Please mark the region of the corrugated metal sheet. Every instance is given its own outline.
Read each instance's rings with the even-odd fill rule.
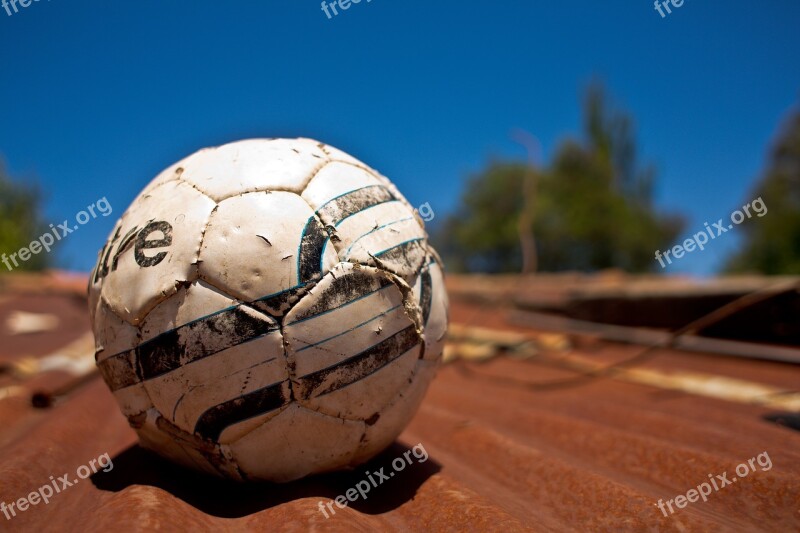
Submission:
[[[800,432],[766,421],[776,408],[740,400],[736,393],[745,383],[790,395],[800,390],[800,368],[794,365],[661,350],[636,367],[656,379],[649,385],[622,376],[576,379],[576,369],[558,361],[567,356],[606,365],[632,358],[640,347],[610,343],[586,337],[568,337],[569,350],[545,337],[537,350],[547,357],[502,354],[480,364],[460,359],[442,368],[415,419],[393,447],[357,471],[315,477],[284,485],[236,485],[177,468],[137,448],[136,439],[100,378],[83,376],[81,364],[70,359],[89,329],[83,302],[76,296],[78,281],[56,282],[43,291],[31,287],[7,289],[0,297],[0,427],[0,501],[8,504],[65,475],[74,482],[77,469],[108,452],[114,466],[110,472],[100,471],[7,520],[0,512],[1,528],[16,531],[184,531],[344,530],[575,531],[659,530],[670,531],[800,531]],[[383,466],[389,472],[392,460],[420,442],[430,459],[407,467],[328,519],[319,511],[319,502],[337,497]],[[773,468],[754,472],[667,517],[654,504],[676,497],[709,480],[709,475],[735,475],[736,466],[767,451]],[[507,314],[455,299],[451,315],[455,323],[516,332],[537,340],[535,332],[509,325]],[[56,328],[38,333],[10,334],[6,318],[18,311],[58,316]],[[690,375],[719,395],[690,394],[672,386]],[[35,391],[57,392],[50,408],[33,408],[31,398]],[[50,363],[37,368],[29,360],[47,358]]]

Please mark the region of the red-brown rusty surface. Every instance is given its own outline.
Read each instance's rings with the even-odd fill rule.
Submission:
[[[30,379],[63,381],[64,376],[19,377],[7,372],[0,377],[0,502],[11,503],[66,473],[73,482],[77,468],[108,452],[114,469],[95,474],[8,520],[0,513],[1,528],[16,531],[217,531],[318,530],[505,531],[534,530],[797,531],[800,527],[800,432],[763,420],[775,409],[693,395],[607,378],[584,380],[569,386],[538,389],[523,383],[545,383],[575,376],[573,372],[534,359],[519,360],[503,356],[482,364],[458,362],[442,367],[415,419],[394,446],[368,465],[353,472],[319,476],[285,485],[234,485],[177,468],[144,452],[99,377],[61,397],[50,409],[33,409],[28,395]],[[0,295],[0,362],[47,355],[80,337],[87,329],[85,313],[74,305],[74,290],[52,290],[33,299],[17,293]],[[800,367],[784,364],[663,351],[641,364],[650,370],[721,375],[796,390],[800,387]],[[345,493],[348,489],[419,442],[431,456],[427,462],[412,465],[326,520],[317,504]],[[734,475],[735,466],[767,451],[773,465],[769,471],[757,471],[666,518],[655,505],[658,500],[675,498],[718,474]],[[4,329],[3,314],[15,309],[56,314],[62,319],[58,329],[39,334],[11,335]],[[639,348],[574,338],[571,353],[609,363],[630,358]],[[488,314],[478,306],[453,302],[453,322],[507,330],[503,314]]]

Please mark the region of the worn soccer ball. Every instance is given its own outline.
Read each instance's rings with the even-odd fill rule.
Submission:
[[[341,151],[310,139],[257,139],[201,150],[166,169],[147,186],[117,223],[90,278],[89,301],[96,341],[96,360],[104,378],[143,445],[176,462],[214,474],[245,480],[287,481],[320,472],[360,465],[392,443],[414,415],[440,362],[447,325],[447,303],[441,263],[428,241],[420,216],[387,178]]]

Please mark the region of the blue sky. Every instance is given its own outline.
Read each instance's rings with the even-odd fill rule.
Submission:
[[[511,129],[521,126],[539,136],[547,158],[561,140],[580,131],[580,96],[590,79],[602,78],[613,98],[636,117],[641,156],[659,167],[658,206],[688,214],[687,234],[702,230],[703,221],[715,221],[745,203],[781,117],[800,100],[800,3],[792,0],[761,2],[688,0],[662,20],[650,0],[615,0],[599,2],[365,0],[329,20],[317,0],[156,1],[40,0],[10,17],[0,9],[0,152],[14,177],[37,180],[47,193],[46,214],[57,223],[105,196],[116,211],[69,235],[58,255],[59,266],[88,271],[114,222],[149,180],[171,163],[200,148],[249,137],[310,136],[346,150],[390,176],[414,203],[430,202],[440,217],[456,205],[464,177],[481,169],[491,157],[522,158],[525,153],[508,137]],[[730,233],[702,253],[687,254],[669,271],[708,275],[735,246],[738,238]]]

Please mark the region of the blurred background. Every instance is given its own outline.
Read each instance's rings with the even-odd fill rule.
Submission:
[[[794,1],[681,2],[668,13],[649,0],[590,2],[360,1],[335,12],[324,2],[160,2],[110,3],[55,0],[0,8],[0,254],[18,259],[0,265],[0,444],[7,456],[0,472],[14,477],[19,494],[37,482],[19,473],[21,450],[47,458],[46,476],[106,451],[127,456],[128,468],[109,485],[85,486],[73,496],[89,507],[140,484],[159,492],[161,524],[194,522],[202,529],[236,517],[235,527],[302,514],[308,497],[331,494],[351,480],[336,478],[294,485],[284,498],[235,490],[225,504],[208,506],[191,488],[202,481],[168,484],[160,472],[171,468],[127,453],[135,440],[96,375],[84,299],[86,277],[116,220],[150,180],[168,165],[204,147],[255,137],[312,137],[348,152],[391,178],[415,206],[429,206],[427,229],[448,270],[453,324],[444,367],[405,439],[424,442],[442,468],[417,477],[413,491],[353,511],[345,517],[360,526],[460,529],[481,520],[510,529],[757,529],[782,531],[799,528],[800,296],[800,4]],[[663,516],[653,505],[765,450],[774,454],[775,468],[677,516]],[[758,199],[765,208],[695,249],[662,265],[657,256],[679,245]],[[19,250],[102,200],[114,211],[87,218],[46,251],[19,261]],[[55,517],[77,527],[88,523],[63,501],[15,522],[35,526]],[[460,490],[470,511],[454,512],[445,490]],[[98,432],[104,448],[90,449],[76,428]],[[124,500],[120,508],[130,520],[141,516]]]
[[[800,7],[789,1],[683,6],[662,19],[650,2],[604,2],[602,6],[509,2],[480,7],[456,1],[355,4],[329,20],[316,1],[293,5],[242,1],[223,8],[216,2],[171,3],[145,1],[123,6],[77,1],[36,3],[9,17],[0,9],[3,82],[0,86],[0,148],[3,160],[3,226],[0,251],[15,251],[40,232],[36,224],[67,219],[99,198],[107,197],[116,215],[90,223],[64,241],[57,252],[27,263],[27,269],[48,265],[87,272],[115,220],[150,179],[169,164],[201,148],[251,137],[310,136],[342,148],[390,176],[416,205],[429,201],[437,216],[432,227],[448,248],[449,270],[514,271],[521,269],[517,216],[527,204],[542,271],[620,268],[630,271],[661,271],[654,254],[768,191],[769,217],[741,225],[703,253],[689,254],[665,270],[706,276],[731,269],[791,273],[797,252],[796,179],[800,34],[795,31]],[[528,166],[540,182],[534,200],[523,202],[522,185]],[[34,206],[17,215],[8,204]],[[518,141],[535,137],[533,153]]]

